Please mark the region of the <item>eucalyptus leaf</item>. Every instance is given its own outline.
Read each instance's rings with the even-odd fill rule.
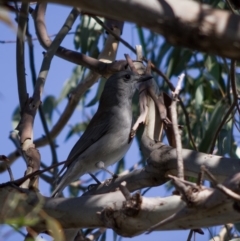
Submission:
[[[54,240],[63,241],[65,241],[64,234],[62,231],[62,229],[60,223],[55,219],[47,215],[46,219],[45,217],[46,226],[48,230],[51,230],[52,236]]]
[[[115,171],[115,175],[116,174],[123,172],[125,169],[125,165],[124,158],[122,158],[118,163],[117,161],[117,166]]]
[[[88,124],[88,122],[81,122],[83,123],[79,123],[72,127],[70,131],[68,133],[65,139],[66,142],[71,136],[75,134],[79,134],[80,132],[84,132]]]
[[[87,54],[87,52],[90,56],[97,57],[99,52],[97,45],[99,40],[99,38],[103,31],[101,26],[92,18],[84,14],[81,18],[81,23],[77,26],[76,33],[74,39],[74,44],[76,49],[80,49],[80,50],[83,54]]]
[[[195,95],[195,107],[196,109],[200,109],[202,106],[204,97],[203,86],[201,85],[199,85],[196,90]]]
[[[143,50],[143,53],[146,57],[147,55],[147,47],[146,43],[143,29],[141,27],[137,27],[137,30],[140,42]]]
[[[21,118],[20,113],[20,106],[17,106],[14,111],[12,115],[12,125],[13,129],[15,129],[19,123]]]
[[[44,112],[45,117],[48,122],[51,123],[52,119],[52,115],[56,105],[56,101],[55,96],[51,95],[48,96],[44,99],[42,107]]]
[[[62,101],[77,85],[79,81],[79,78],[83,79],[84,75],[85,68],[84,68],[81,66],[75,66],[74,69],[70,78],[65,81],[67,82],[65,82],[59,97],[56,101],[56,105]]]
[[[200,152],[210,153],[209,152],[210,148],[212,143],[212,141],[216,133],[218,127],[221,122],[222,118],[224,114],[227,110],[228,106],[226,102],[227,101],[221,100],[216,104],[214,111],[213,109],[213,113],[211,115],[203,135],[203,137],[200,143],[198,148]]]
[[[103,91],[105,84],[106,81],[103,77],[99,82],[97,92],[93,99],[84,107],[89,107],[95,105],[99,100]]]

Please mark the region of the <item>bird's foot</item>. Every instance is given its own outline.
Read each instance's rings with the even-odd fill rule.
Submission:
[[[98,162],[95,164],[97,168],[98,168],[105,171],[111,175],[113,179],[117,178],[118,176],[119,175],[115,174],[106,168],[105,167],[104,162],[100,161],[101,162]]]

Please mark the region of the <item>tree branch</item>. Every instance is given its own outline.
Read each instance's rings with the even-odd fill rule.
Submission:
[[[187,47],[191,49],[197,50],[214,54],[229,58],[240,59],[240,47],[237,43],[240,41],[240,37],[238,34],[238,27],[240,23],[240,16],[232,14],[228,11],[213,9],[208,5],[204,4],[200,4],[195,1],[182,0],[180,5],[177,0],[148,0],[150,1],[138,0],[127,1],[119,0],[114,1],[108,0],[104,0],[100,2],[97,0],[93,0],[90,2],[87,0],[76,1],[78,0],[51,0],[51,2],[64,4],[79,7],[82,11],[100,16],[103,16],[119,20],[133,22],[139,25],[147,28],[155,32],[163,35],[171,44],[181,46]],[[186,9],[191,9],[191,11],[186,14]],[[38,2],[47,2],[46,0],[42,0]],[[24,0],[24,2],[29,2],[29,0]],[[119,9],[124,9],[124,11],[119,11]],[[81,58],[82,61],[87,59]]]
[[[56,53],[57,56],[62,58],[68,61],[76,64],[81,65],[101,75],[106,76],[115,72],[116,72],[120,71],[125,63],[125,61],[116,62],[110,63],[105,63],[93,58],[80,53],[75,51],[70,50],[60,46],[57,50]],[[45,23],[45,17],[44,17],[46,9],[46,3],[42,3],[37,5],[36,9],[33,14],[34,22],[37,36],[38,36],[40,44],[46,49],[48,49],[52,41],[51,40],[48,36]],[[74,15],[78,15],[79,11],[75,8],[71,11]]]
[[[20,10],[18,22],[17,42],[16,47],[16,58],[17,64],[16,62],[17,70],[18,90],[19,102],[21,111],[23,111],[26,102],[28,98],[26,83],[25,72],[24,43],[25,39],[26,27],[27,29],[28,16],[29,4],[25,3],[26,4],[23,3]]]
[[[101,195],[87,196],[76,198],[43,198],[40,194],[29,191],[21,191],[17,188],[9,186],[0,189],[1,212],[0,222],[3,223],[7,219],[13,220],[18,218],[19,216],[31,218],[32,214],[36,219],[36,206],[40,211],[42,206],[44,212],[51,217],[57,219],[64,229],[72,228],[90,228],[103,227],[110,228],[122,236],[133,237],[142,233],[161,220],[165,220],[173,214],[180,212],[186,208],[186,203],[182,200],[180,196],[175,195],[163,198],[151,197],[145,198],[136,193],[127,201],[121,192],[117,191]],[[226,201],[217,205],[212,205],[210,209],[200,206],[191,210],[184,216],[177,220],[173,220],[162,225],[156,230],[170,230],[196,228],[217,225],[224,223],[235,222],[240,222],[239,213],[234,209],[232,200],[225,198]],[[46,220],[40,215],[40,222],[33,227],[35,231],[42,232],[46,230]],[[211,188],[203,189],[202,194],[205,194],[205,201],[217,194]],[[10,206],[13,199],[18,200],[18,205],[14,208]]]

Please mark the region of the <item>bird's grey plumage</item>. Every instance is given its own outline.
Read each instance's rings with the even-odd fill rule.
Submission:
[[[145,76],[141,77],[133,72],[127,70],[116,73],[107,80],[99,102],[98,110],[91,120],[85,131],[72,149],[68,157],[67,169],[53,193],[52,196],[56,196],[56,194],[60,192],[68,185],[87,172],[93,172],[97,170],[96,164],[101,161],[107,166],[111,165],[120,160],[125,155],[131,144],[129,141],[129,136],[132,124],[132,98],[136,88],[137,82],[143,80],[148,79],[152,76]]]

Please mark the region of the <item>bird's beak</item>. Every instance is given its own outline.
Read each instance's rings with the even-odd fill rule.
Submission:
[[[140,77],[139,78],[137,82],[143,82],[153,78],[152,75],[146,74],[145,74]]]

